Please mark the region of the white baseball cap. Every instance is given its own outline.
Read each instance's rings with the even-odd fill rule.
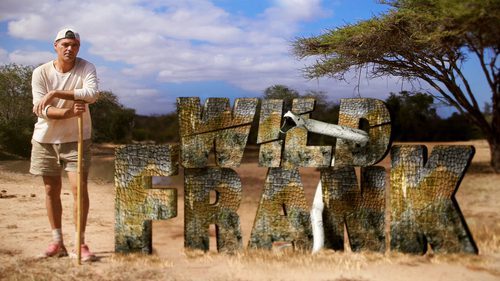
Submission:
[[[73,29],[68,28],[64,28],[58,32],[54,41],[54,42],[58,42],[56,41],[67,38],[70,39],[74,39],[78,41],[80,44],[80,37],[78,32],[77,32]]]

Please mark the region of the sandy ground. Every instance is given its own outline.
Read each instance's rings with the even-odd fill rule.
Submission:
[[[91,200],[91,209],[86,237],[91,249],[100,257],[98,262],[77,266],[70,258],[38,259],[34,258],[47,246],[51,236],[44,205],[45,197],[41,179],[27,173],[29,163],[25,161],[0,161],[0,280],[71,280],[75,279],[108,280],[345,280],[500,280],[500,179],[500,175],[493,174],[488,166],[489,151],[485,141],[468,142],[476,147],[476,154],[456,196],[469,227],[479,248],[479,255],[408,255],[390,252],[384,254],[374,253],[362,253],[323,251],[316,255],[296,253],[289,249],[268,251],[252,251],[246,249],[266,174],[266,168],[258,167],[255,157],[246,157],[244,163],[236,170],[241,178],[243,186],[243,198],[239,211],[242,227],[245,250],[233,256],[218,254],[213,250],[216,241],[212,239],[210,252],[206,253],[183,250],[183,197],[182,174],[174,178],[174,185],[178,190],[178,216],[171,220],[154,222],[153,233],[154,254],[150,256],[114,254],[114,194],[112,150],[106,147],[96,148],[89,185]],[[63,230],[67,248],[72,248],[74,232],[71,215],[72,197],[65,178],[63,193]],[[314,191],[319,178],[319,172],[311,168],[302,168],[301,175],[308,202],[311,204]],[[389,168],[389,159],[387,158],[380,164]],[[428,144],[429,151],[436,144]]]

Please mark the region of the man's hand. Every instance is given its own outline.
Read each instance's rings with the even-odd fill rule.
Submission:
[[[83,101],[74,101],[74,104],[72,108],[71,109],[71,117],[78,116],[84,113],[86,110],[85,102]]]

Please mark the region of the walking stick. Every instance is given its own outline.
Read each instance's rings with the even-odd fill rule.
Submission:
[[[77,229],[77,238],[76,236],[77,243],[76,248],[77,246],[77,262],[79,266],[81,263],[81,241],[82,219],[82,186],[83,160],[82,162],[83,154],[83,116],[79,114],[78,119],[78,148],[77,171]]]

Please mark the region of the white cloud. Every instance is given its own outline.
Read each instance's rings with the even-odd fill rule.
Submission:
[[[20,50],[16,50],[8,54],[9,62],[10,62],[23,65],[32,65],[36,66],[43,63],[50,61],[52,58],[53,60],[55,56],[53,53],[40,51],[30,51]]]
[[[14,19],[41,11],[46,8],[48,3],[45,3],[45,1],[33,0],[25,0],[21,1],[15,0],[2,0],[0,3],[0,19],[5,20],[9,20]]]
[[[174,102],[176,98],[172,97],[169,99],[165,97],[169,97],[168,93],[163,93],[154,88],[147,88],[139,82],[127,79],[127,77],[112,69],[107,67],[97,67],[97,72],[99,79],[99,89],[102,91],[112,91],[118,98],[120,103],[126,107],[136,109],[136,113],[145,115],[170,112],[175,110]]]
[[[16,50],[9,53],[7,50],[0,48],[0,64],[8,64],[13,63],[23,65],[31,65],[36,66],[43,63],[49,61],[54,58],[54,54],[49,52],[39,51]]]
[[[322,87],[329,92],[352,92],[355,87],[325,79],[307,82],[298,70],[305,64],[295,60],[290,53],[290,41],[299,31],[300,23],[327,15],[321,0],[271,0],[272,5],[253,18],[231,14],[208,0],[137,0],[105,1],[95,0],[35,1],[28,7],[21,1],[4,0],[0,5],[1,21],[8,21],[8,32],[10,36],[22,39],[40,40],[50,44],[57,30],[70,25],[80,32],[83,45],[87,46],[90,53],[111,62],[118,62],[126,67],[115,69],[97,65],[101,89],[113,91],[126,106],[137,108],[146,107],[148,111],[161,110],[161,103],[169,93],[161,93],[150,85],[158,83],[205,81],[223,81],[245,90],[258,93],[275,84],[284,84],[299,90]],[[37,64],[53,58],[53,54],[48,52],[26,51],[18,50],[8,54],[0,48],[0,59],[25,64]],[[373,84],[364,90],[371,91]]]
[[[48,27],[43,23],[46,21],[43,16],[35,14],[30,14],[25,16],[18,20],[9,23],[9,33],[17,37],[25,39],[48,39],[40,35],[52,34],[52,32],[49,33]]]
[[[321,0],[275,0],[276,6],[269,11],[278,12],[277,16],[281,15],[292,20],[310,20],[315,18],[319,16],[324,16],[328,13],[322,9]]]

